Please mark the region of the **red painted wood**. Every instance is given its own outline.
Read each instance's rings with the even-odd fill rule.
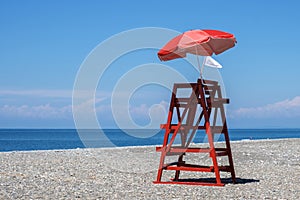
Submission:
[[[165,130],[163,145],[156,147],[156,151],[161,152],[161,156],[158,170],[157,179],[154,183],[169,184],[184,184],[195,185],[218,186],[224,186],[221,182],[220,171],[228,172],[231,173],[233,184],[235,181],[235,174],[226,120],[224,108],[224,104],[229,103],[229,99],[223,98],[222,96],[220,87],[216,81],[204,80],[199,79],[197,83],[192,83],[174,84],[172,96],[169,109],[168,119],[166,124],[162,124],[161,128]],[[211,172],[215,173],[216,181],[213,183],[186,182],[179,181],[180,171],[203,172]],[[207,153],[212,159],[213,166],[204,166],[193,164],[187,164],[183,159],[187,153]],[[195,147],[189,147],[193,135],[198,134],[196,130],[205,130],[205,134],[207,135],[209,147],[205,148]],[[215,148],[214,143],[214,134],[224,134],[226,147],[222,148]],[[164,170],[175,170],[175,181],[161,181]],[[228,156],[229,166],[219,166],[217,158],[220,156]],[[189,97],[177,97],[178,89],[182,90],[183,89],[191,90],[192,92]],[[178,156],[177,161],[170,163],[165,163],[165,156]],[[181,145],[174,145],[175,138],[180,136],[181,141]],[[218,117],[222,120],[222,125],[217,125],[216,121]],[[201,109],[201,112],[196,112],[196,109]],[[213,120],[212,125],[210,121],[211,116]],[[196,116],[196,113],[201,113],[200,116]],[[179,120],[174,124],[174,119]]]

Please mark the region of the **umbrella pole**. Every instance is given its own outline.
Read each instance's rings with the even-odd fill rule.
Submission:
[[[200,74],[200,79],[202,79],[202,68],[200,66],[199,55],[195,56],[197,57],[197,63]]]
[[[203,72],[206,59],[206,55],[203,59],[203,61],[201,66],[200,68],[200,64],[199,55],[197,55],[197,62],[200,73],[200,78],[202,81],[203,77]]]
[[[202,75],[203,75],[204,66],[206,61],[206,55],[203,59],[202,65],[200,71],[200,75],[201,79],[203,79]]]

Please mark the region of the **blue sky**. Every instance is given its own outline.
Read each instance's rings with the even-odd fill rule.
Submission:
[[[300,33],[299,21],[300,17],[299,6],[299,1],[212,1],[140,1],[107,1],[29,1],[0,1],[0,128],[74,128],[74,121],[72,115],[72,91],[76,76],[83,61],[96,46],[111,36],[130,29],[148,27],[162,27],[182,32],[192,29],[217,29],[232,33],[236,36],[238,43],[235,47],[218,56],[213,56],[225,67],[220,70],[226,89],[226,96],[231,99],[231,103],[228,107],[227,117],[230,128],[300,128],[300,96],[299,83],[300,65],[298,59],[300,41],[297,37]],[[96,107],[99,122],[103,128],[116,127],[110,110],[111,102],[110,98],[114,85],[128,70],[144,63],[161,63],[156,55],[157,50],[146,49],[139,52],[133,52],[123,56],[114,63],[98,86]],[[132,119],[138,124],[145,125],[150,122],[148,113],[151,105],[156,104],[167,106],[169,95],[168,90],[155,86],[144,86],[130,98]],[[189,80],[195,80],[194,70],[183,70]],[[163,63],[175,68],[184,62],[178,60]],[[127,67],[117,68],[122,65]]]

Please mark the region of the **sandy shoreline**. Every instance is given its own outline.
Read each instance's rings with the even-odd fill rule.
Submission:
[[[108,148],[94,149],[54,150],[11,152],[0,152],[0,199],[189,199],[209,199],[213,198],[218,199],[300,199],[300,138],[297,139],[255,140],[238,141],[232,142],[233,159],[239,184],[227,184],[223,187],[212,187],[177,185],[156,185],[151,183],[156,177],[160,154],[155,152],[154,146]],[[196,178],[212,176],[206,173],[184,173],[183,176]],[[194,154],[187,158],[195,162],[199,160],[208,162],[207,158]],[[167,172],[165,177],[170,177],[174,174]],[[222,177],[227,178],[230,174],[224,173]]]

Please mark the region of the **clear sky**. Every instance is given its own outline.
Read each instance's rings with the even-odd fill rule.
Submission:
[[[192,29],[216,29],[225,31],[235,34],[238,42],[235,47],[218,56],[214,56],[224,67],[220,70],[226,89],[226,96],[231,99],[231,103],[228,107],[227,115],[230,128],[300,128],[300,86],[299,79],[300,71],[299,56],[300,38],[299,13],[300,4],[298,0],[284,1],[277,0],[263,1],[256,0],[250,1],[100,1],[47,1],[29,0],[25,1],[1,0],[0,6],[0,128],[75,128],[72,113],[72,91],[76,76],[83,61],[96,46],[111,36],[130,29],[148,27],[157,27],[166,28],[182,32]],[[99,82],[96,105],[98,119],[104,128],[116,127],[110,109],[113,86],[128,70],[144,63],[161,63],[156,55],[157,50],[145,50],[122,56],[107,72],[105,81]],[[149,123],[148,111],[152,104],[167,105],[170,92],[156,86],[145,86],[133,95],[130,100],[132,118],[138,124],[145,125]],[[175,67],[182,62],[175,60],[165,64]],[[120,69],[116,66],[126,64],[127,68]],[[195,72],[187,71],[187,76]],[[194,80],[194,76],[190,75],[190,79]]]

